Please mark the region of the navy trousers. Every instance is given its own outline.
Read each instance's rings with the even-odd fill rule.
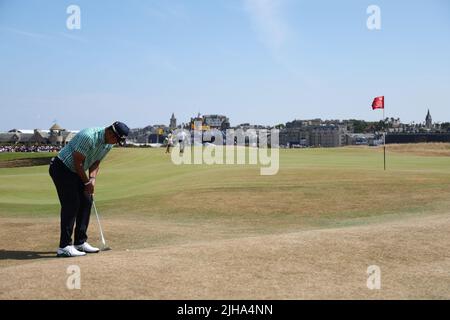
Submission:
[[[61,206],[61,213],[60,211],[61,221],[60,227],[61,231],[59,248],[63,248],[68,245],[72,245],[72,236],[75,223],[76,222],[74,242],[75,245],[83,244],[87,239],[87,231],[89,223],[92,204],[92,197],[84,192],[84,184],[79,176],[68,169],[66,165],[57,157],[50,162],[49,173],[55,185]]]

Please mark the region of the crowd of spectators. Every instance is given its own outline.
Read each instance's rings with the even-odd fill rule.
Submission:
[[[59,152],[62,147],[61,146],[43,145],[3,145],[5,146],[0,145],[0,153],[11,152]]]

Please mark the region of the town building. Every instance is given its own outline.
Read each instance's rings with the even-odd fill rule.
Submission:
[[[208,130],[212,129],[225,130],[230,128],[230,123],[228,117],[221,115],[214,114],[201,116],[200,113],[195,117],[191,118],[190,122],[190,126],[191,130]],[[200,123],[200,126],[196,125]]]
[[[337,120],[323,121],[319,119],[315,119],[311,120],[296,120],[286,123],[285,128],[280,130],[279,142],[281,146],[294,147],[338,147],[346,144],[347,125]]]
[[[346,130],[342,127],[335,125],[322,125],[320,126],[315,126],[309,129],[310,133],[309,145],[313,147],[339,147],[345,145],[346,140],[345,139]]]
[[[70,142],[77,132],[78,131],[69,131],[64,129],[55,123],[49,130],[42,130],[38,129],[30,130],[26,130],[12,129],[5,133],[0,133],[0,144],[25,144],[50,145],[61,146],[65,145]]]

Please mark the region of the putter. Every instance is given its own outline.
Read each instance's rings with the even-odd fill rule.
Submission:
[[[95,213],[97,218],[98,224],[100,231],[101,238],[102,244],[103,245],[100,251],[107,251],[112,249],[106,245],[106,242],[103,233],[102,228],[100,222],[99,216],[97,210],[94,199],[93,195],[92,197],[92,201]]]

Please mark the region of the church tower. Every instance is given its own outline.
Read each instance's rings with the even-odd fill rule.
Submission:
[[[170,119],[170,123],[169,128],[172,129],[176,129],[177,125],[177,123],[176,119],[174,115],[174,113],[172,113],[172,115]]]
[[[426,117],[426,127],[427,129],[431,129],[432,127],[432,119],[429,109]]]

